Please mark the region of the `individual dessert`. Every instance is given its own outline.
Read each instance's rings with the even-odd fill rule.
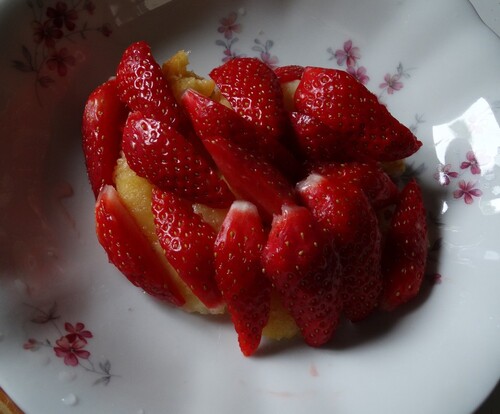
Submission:
[[[279,340],[300,334],[308,345],[318,347],[330,341],[342,320],[357,322],[380,310],[392,310],[417,296],[423,279],[427,250],[427,230],[421,190],[414,179],[401,190],[395,183],[395,176],[404,170],[404,159],[417,151],[422,143],[389,113],[373,94],[347,72],[329,68],[289,66],[272,69],[256,58],[236,58],[212,70],[207,80],[188,70],[188,55],[180,51],[160,67],[146,42],[137,42],[125,49],[115,76],[93,91],[86,104],[83,116],[83,146],[88,174],[96,200],[96,233],[111,262],[134,284],[156,298],[187,311],[212,314],[230,313],[243,355],[252,355],[258,348],[262,335]]]

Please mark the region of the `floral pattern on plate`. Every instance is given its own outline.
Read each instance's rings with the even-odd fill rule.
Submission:
[[[47,88],[56,82],[58,77],[65,77],[70,69],[77,64],[77,59],[72,52],[70,46],[75,38],[86,39],[87,34],[91,32],[98,32],[107,37],[111,36],[112,30],[109,24],[93,25],[89,23],[96,9],[96,4],[92,0],[78,1],[73,0],[67,1],[58,1],[46,6],[43,0],[28,0],[27,5],[31,10],[33,18],[32,23],[32,45],[21,45],[21,58],[13,59],[12,64],[15,69],[22,72],[33,74],[36,95],[39,103],[41,103],[40,88]]]
[[[94,385],[101,384],[108,385],[112,377],[117,376],[111,373],[111,365],[110,361],[106,359],[100,362],[96,366],[91,353],[88,348],[89,342],[94,336],[91,331],[87,329],[84,323],[80,322],[73,324],[66,321],[63,326],[64,331],[57,322],[61,319],[57,311],[57,304],[55,303],[47,310],[32,306],[33,312],[30,322],[34,324],[48,326],[58,339],[54,340],[49,339],[48,337],[42,340],[31,337],[29,337],[23,345],[24,350],[37,351],[43,348],[51,348],[56,357],[61,358],[66,366],[84,369],[84,370],[99,377],[94,381]]]

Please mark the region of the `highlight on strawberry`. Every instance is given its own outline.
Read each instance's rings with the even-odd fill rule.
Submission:
[[[256,58],[235,58],[212,70],[208,79],[188,70],[188,54],[182,50],[161,65],[154,58],[149,45],[142,41],[129,45],[118,64],[115,76],[93,90],[86,103],[82,120],[82,144],[90,185],[96,199],[95,216],[97,237],[112,264],[144,292],[168,304],[190,312],[210,314],[230,313],[241,351],[247,357],[257,352],[264,336],[276,340],[300,335],[308,346],[318,347],[335,340],[335,333],[341,324],[358,322],[379,311],[392,311],[419,295],[427,260],[427,227],[422,192],[416,180],[402,187],[398,179],[404,170],[404,159],[414,154],[422,145],[410,130],[393,117],[377,97],[348,73],[337,69],[291,65],[273,69]],[[380,219],[392,215],[390,223]]]

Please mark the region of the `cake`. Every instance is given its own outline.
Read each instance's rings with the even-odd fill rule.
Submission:
[[[186,311],[207,314],[230,313],[242,353],[248,357],[257,351],[262,335],[276,340],[300,335],[305,343],[316,348],[332,340],[341,321],[359,322],[377,311],[391,311],[417,296],[423,279],[427,252],[427,230],[421,189],[415,179],[403,186],[396,185],[396,179],[404,170],[404,159],[416,152],[422,144],[409,129],[396,120],[374,95],[348,73],[337,69],[292,65],[273,69],[256,58],[235,58],[212,70],[206,79],[189,70],[188,54],[182,50],[161,65],[153,58],[149,44],[141,41],[128,46],[118,64],[116,74],[89,94],[83,114],[82,133],[86,167],[94,196],[97,238],[111,261],[132,283],[154,297]]]

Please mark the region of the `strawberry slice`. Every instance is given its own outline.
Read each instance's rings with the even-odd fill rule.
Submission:
[[[122,202],[115,188],[110,185],[104,185],[97,198],[95,212],[97,238],[106,252],[110,261],[126,276],[128,280],[149,294],[159,299],[170,303],[176,306],[181,306],[186,302],[174,283],[167,269],[134,219]]]
[[[284,83],[291,82],[296,80],[300,80],[303,74],[305,68],[303,66],[295,65],[288,65],[274,68],[274,71],[280,83]]]
[[[221,305],[222,298],[215,281],[214,256],[214,243],[216,236],[215,230],[193,211],[193,207],[191,203],[170,192],[163,191],[154,187],[152,197],[152,208],[155,226],[159,241],[169,262],[178,273],[180,277],[200,300],[209,308],[215,308]]]
[[[286,147],[278,141],[260,133],[251,122],[240,116],[233,110],[190,89],[182,95],[182,103],[192,121],[192,125],[196,133],[201,139],[221,136],[266,160],[275,166],[288,177],[295,178],[301,169],[301,165]]]
[[[348,146],[350,155],[358,160],[392,161],[408,157],[418,150],[422,144],[409,130],[392,116],[384,105],[379,103],[377,97],[351,75],[341,70],[312,67],[306,67],[301,80],[295,94],[295,104],[297,111],[313,116],[318,117],[321,121],[340,134],[352,136]]]
[[[202,140],[205,146],[232,189],[244,199],[250,201],[258,207],[260,213],[264,220],[270,221],[273,214],[279,214],[283,205],[295,204],[295,196],[293,187],[279,171],[269,163],[222,137],[213,137]]]
[[[152,55],[150,46],[145,41],[140,41],[132,44],[126,49],[119,63],[117,71],[117,79],[119,95],[122,101],[127,104],[131,111],[140,111],[147,117],[151,117],[164,123],[177,130],[182,130],[184,120],[179,107],[164,77],[160,66],[155,60]]]
[[[375,210],[378,210],[394,203],[398,200],[399,194],[398,188],[385,171],[381,168],[380,164],[373,162],[368,162],[364,163],[358,162],[351,162],[347,163],[330,163],[318,164],[312,168],[312,172],[325,176],[330,177],[337,182],[346,182],[358,185],[364,192]]]
[[[179,133],[162,122],[145,116],[139,112],[132,112],[127,119],[123,134],[122,148],[129,165],[138,175],[148,179],[152,183],[166,191],[171,191],[191,201],[208,205],[217,208],[229,207],[234,198],[226,183],[220,178],[205,158],[196,151],[194,146]]]
[[[119,100],[117,88],[115,79],[111,79],[94,90],[89,96],[84,109],[82,123],[82,142],[88,176],[95,198],[104,184],[113,184],[113,171],[120,153],[122,130],[128,113],[124,104]]]
[[[306,160],[315,161],[340,161],[345,160],[349,157],[345,153],[345,148],[349,140],[346,134],[341,134],[332,129],[315,117],[294,111],[289,115],[294,134],[294,144],[298,151]]]
[[[257,58],[235,58],[212,70],[209,75],[215,82],[224,96],[230,103],[234,110],[239,114],[254,124],[263,135],[268,135],[275,139],[280,139],[286,131],[288,121],[284,109],[283,96],[279,80],[271,68]]]
[[[396,208],[389,228],[383,253],[382,268],[384,279],[384,285],[381,300],[381,309],[392,310],[408,301],[418,294],[423,280],[427,257],[427,235],[426,214],[423,202],[421,189],[413,178],[402,191],[399,203]]]
[[[250,356],[256,351],[261,341],[262,331],[268,320],[270,311],[270,286],[268,280],[262,275],[261,260],[261,255],[265,240],[265,235],[260,217],[257,208],[251,203],[244,201],[235,201],[224,220],[216,239],[214,248],[215,256],[216,281],[226,303],[238,337],[240,349],[245,356]]]
[[[381,236],[376,215],[363,191],[357,186],[350,182],[340,182],[315,174],[310,174],[307,179],[298,184],[298,193],[305,205],[309,207],[322,227],[331,237],[339,254],[342,270],[340,287],[343,305],[343,312],[350,321],[358,321],[365,318],[374,311],[377,306],[382,287],[381,272]]]
[[[341,302],[338,292],[338,282],[339,270],[338,257],[332,246],[308,209],[300,206],[285,206],[281,215],[275,215],[263,255],[263,262],[265,273],[270,279],[273,285],[281,296],[284,304],[300,329],[306,343],[311,346],[320,346],[327,342],[333,335],[339,322]]]

